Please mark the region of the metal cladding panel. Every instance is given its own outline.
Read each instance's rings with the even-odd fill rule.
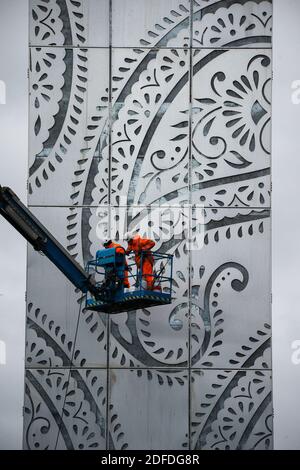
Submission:
[[[271,286],[270,249],[270,211],[231,209],[218,209],[216,213],[211,209],[206,209],[203,248],[192,257],[191,302],[191,367],[226,368],[255,368],[255,360],[262,355],[264,356],[264,368],[271,368],[271,347],[270,343],[271,331],[271,307],[270,290]]]
[[[193,21],[192,46],[196,48],[201,47],[205,47],[217,49],[222,47],[241,48],[245,47],[250,48],[267,47],[271,47],[272,41],[272,1],[233,0],[225,1],[211,0],[207,1],[195,0],[193,10]]]
[[[193,203],[219,207],[270,207],[271,102],[271,51],[267,49],[225,49],[218,51],[210,49],[194,49],[193,54],[193,82],[192,149],[192,167],[191,184]]]
[[[24,435],[24,448],[31,450],[62,450],[66,449],[95,450],[105,449],[106,443],[106,371],[95,369],[54,369],[26,369],[25,384],[24,423],[26,431]]]
[[[98,48],[30,47],[30,66],[29,77],[30,99],[29,138],[29,164],[28,199],[30,205],[79,205],[92,203],[91,194],[95,172],[101,162],[102,169],[101,186],[99,190],[98,204],[106,203],[108,190],[108,159],[102,153],[102,149],[107,145],[109,129],[108,117],[109,113],[108,99],[109,77],[109,55],[108,48]]]
[[[273,412],[271,387],[272,387],[270,370],[261,370],[262,362],[260,358],[256,363],[257,370],[253,371],[237,370],[196,370],[191,373],[191,448],[197,450],[267,450],[272,449],[273,442],[272,429]]]
[[[86,0],[82,1],[66,0],[63,1],[31,0],[29,13],[30,41],[30,46],[64,46],[87,47],[109,47],[109,0]]]
[[[190,0],[151,0],[151,3],[147,0],[112,0],[112,46],[129,48],[134,47],[150,47],[154,45],[157,47],[167,47],[171,40],[173,47],[185,47],[189,46],[190,38]],[[128,21],[124,21],[124,17],[128,18]],[[134,23],[135,27],[131,27]]]
[[[108,231],[126,247],[122,238],[125,231],[138,228],[141,234],[156,240],[155,250],[174,255],[172,304],[112,315],[82,310],[82,296],[46,258],[28,248],[27,324],[24,447],[34,449],[254,449],[272,449],[270,239],[271,193],[270,160],[272,1],[160,0],[31,0],[30,5],[30,87],[29,206],[34,213],[82,266],[94,257],[100,246],[100,239]]]
[[[107,367],[107,315],[93,312],[82,312],[86,302],[82,295],[47,258],[29,247],[28,252],[27,305],[28,310],[27,323],[27,329],[26,362],[29,367],[39,367],[68,366],[70,362],[79,367]],[[75,258],[83,267],[95,254],[97,247],[92,251],[89,239],[93,237],[92,231],[85,234],[85,222],[90,216],[90,208],[74,208],[52,207],[42,208],[32,208],[34,213],[39,219]],[[78,240],[84,239],[83,245],[75,246],[75,239],[74,235],[79,232]],[[98,222],[102,220],[100,214],[105,213],[106,209],[98,208]]]
[[[108,422],[112,441],[111,448],[119,450],[128,449],[160,449],[170,450],[188,448],[188,371],[183,369],[179,370],[165,369],[161,370],[157,369],[128,369],[124,370],[116,369],[110,369],[110,412]],[[131,420],[134,415],[134,422]]]

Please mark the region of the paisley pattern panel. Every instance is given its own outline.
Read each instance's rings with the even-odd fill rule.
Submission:
[[[263,0],[49,0],[30,0],[30,101],[29,204],[36,215],[83,267],[96,254],[101,236],[107,230],[122,243],[123,232],[134,228],[156,241],[155,250],[174,255],[172,305],[110,315],[83,311],[84,298],[45,257],[28,248],[26,375],[24,418],[24,448],[31,449],[268,449],[272,448],[270,246],[270,156],[272,2]]]
[[[157,449],[174,450],[188,447],[188,371],[180,369],[144,369],[140,370],[132,369],[121,370],[117,369],[110,369],[109,379],[110,387],[110,407],[108,423],[111,437],[111,448],[116,450],[135,449]]]
[[[195,0],[193,4],[193,28],[192,43],[193,47],[205,47],[212,48],[229,47],[233,48],[238,47],[256,48],[261,47],[271,47],[272,25],[272,5],[270,1],[227,0],[220,1],[210,0]]]
[[[109,76],[109,49],[86,49],[54,47],[30,48],[30,75],[29,79],[30,91],[29,148],[29,177],[28,181],[29,205],[73,205],[92,204],[90,196],[94,184],[93,178],[100,163],[103,170],[100,193],[102,202],[107,202],[108,184],[108,160],[101,151],[108,143],[109,125],[108,121],[109,111],[108,98]]]
[[[65,46],[88,47],[109,47],[109,0],[59,0],[55,1],[49,0],[30,0],[29,17],[29,24],[30,46]]]
[[[271,137],[270,114],[271,92],[271,56],[268,49],[252,50],[225,50],[219,51],[194,49],[193,54],[193,104],[192,133],[192,197],[194,203],[218,207],[270,207],[270,167]]]
[[[191,305],[191,367],[226,368],[255,368],[255,360],[264,353],[264,368],[271,369],[271,349],[270,345],[271,329],[270,321],[271,316],[270,237],[270,211],[224,209],[207,209],[205,216],[205,231],[203,235],[203,246],[201,250],[192,254]]]
[[[24,435],[24,447],[29,450],[69,450],[73,449],[86,450],[100,450],[106,448],[106,371],[95,369],[72,370],[53,368],[55,369],[26,369],[25,384],[24,423],[26,431]]]
[[[74,366],[83,367],[107,367],[107,315],[84,311],[85,298],[48,259],[29,247],[28,252],[27,310],[26,363],[28,367],[48,368],[68,366],[71,361]],[[90,209],[49,208],[35,208],[33,211],[36,216],[67,249],[76,257],[78,262],[83,266],[92,258],[88,248],[92,244],[95,250],[99,248],[90,241],[83,221],[90,217]],[[85,234],[84,243],[76,248],[81,253],[76,256],[73,240],[76,233]],[[104,207],[103,212],[99,209],[98,223],[105,221]],[[66,219],[68,224],[64,232],[61,230]],[[94,235],[91,231],[90,238]]]
[[[191,431],[192,449],[217,450],[272,450],[272,429],[273,415],[271,391],[271,371],[258,369],[254,371],[236,370],[215,370],[211,371],[205,370],[196,370],[192,372],[191,381]],[[256,361],[256,367],[262,367],[261,360]]]
[[[129,48],[134,47],[150,47],[154,45],[157,47],[166,47],[172,38],[174,47],[188,47],[190,42],[190,0],[131,0],[112,0],[112,46]],[[123,20],[125,16],[131,19],[129,22]]]
[[[180,197],[183,203],[189,201],[187,194],[190,188],[192,195],[192,202],[208,206],[231,207],[270,207],[270,147],[271,143],[270,122],[271,77],[270,54],[266,48],[257,51],[223,50],[217,53],[213,50],[194,50],[192,59],[193,81],[193,105],[191,114],[189,108],[189,72],[190,62],[188,50],[182,49],[140,51],[143,59],[138,68],[140,75],[128,80],[132,83],[131,94],[124,99],[124,94],[116,94],[113,111],[111,185],[111,199],[113,204],[178,204]],[[119,79],[122,60],[137,61],[135,50],[126,50],[125,58],[123,50],[116,49],[113,56],[113,78]],[[99,185],[100,170],[95,185]],[[162,180],[165,188],[162,193]],[[189,142],[191,130],[191,147]]]
[[[131,92],[125,96],[123,92],[114,92],[112,137],[111,199],[113,204],[134,205],[140,204],[144,205],[177,204],[180,196],[184,196],[184,200],[188,203],[189,143],[189,78],[190,58],[188,49],[180,49],[142,50],[137,54],[135,50],[126,49],[126,56],[122,49],[115,49],[113,56],[113,80],[120,76],[120,65],[123,61],[130,60],[137,62],[142,58],[133,75],[128,78],[128,82],[132,83]]]

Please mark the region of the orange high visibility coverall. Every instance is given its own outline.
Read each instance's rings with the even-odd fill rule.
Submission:
[[[125,251],[123,247],[119,244],[111,241],[105,248],[109,249],[110,248],[116,248],[116,252],[119,253],[123,254],[125,258]],[[128,277],[128,264],[126,258],[125,259],[124,280],[124,287],[129,289],[130,285]]]
[[[136,235],[133,239],[130,240],[125,254],[129,254],[132,250],[135,254],[135,261],[138,268],[140,268],[141,256],[141,252],[151,250],[155,246],[155,242],[151,239],[141,238],[140,235]],[[153,269],[154,259],[152,254],[144,254],[143,257],[142,274],[143,278],[147,283],[147,289],[152,291],[154,278],[153,277]]]

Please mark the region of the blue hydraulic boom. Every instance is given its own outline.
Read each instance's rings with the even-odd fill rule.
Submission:
[[[89,262],[85,270],[77,263],[67,251],[30,211],[10,188],[0,186],[0,214],[38,251],[43,253],[69,280],[72,284],[86,294],[86,309],[109,313],[115,313],[171,303],[172,281],[172,268],[173,256],[159,253],[153,253],[154,261],[159,270],[153,272],[153,290],[143,289],[143,284],[141,268],[137,268],[134,274],[133,265],[129,265],[132,288],[124,290],[125,255],[117,253],[115,249],[99,250],[96,255],[96,259]],[[141,266],[145,254],[141,253]],[[167,268],[170,276],[164,274]]]
[[[22,203],[15,193],[9,187],[0,187],[0,214],[32,245],[34,249],[45,254],[48,259],[53,262],[62,273],[78,288],[84,293],[88,291],[92,292],[97,296],[97,289],[94,282],[85,271],[71,256],[67,251],[36,218]]]

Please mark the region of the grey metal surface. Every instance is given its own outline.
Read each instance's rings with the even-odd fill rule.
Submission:
[[[188,447],[188,370],[130,369],[125,370],[115,369],[110,369],[110,409],[108,423],[112,442],[110,447],[118,450],[129,449],[163,449],[168,450],[184,448]]]
[[[173,47],[188,47],[190,39],[190,0],[151,0],[151,3],[147,0],[112,0],[112,43],[113,47],[152,47],[150,46],[162,47],[169,46],[170,41]],[[129,21],[124,21],[124,16],[128,17]],[[131,27],[134,23],[135,27]]]
[[[76,290],[73,286],[48,259],[28,247],[27,304],[27,332],[26,363],[28,367],[42,367],[67,366],[72,361],[75,366],[82,367],[106,367],[107,361],[106,345],[107,341],[107,315],[93,312],[83,312],[85,302],[81,292]],[[89,249],[88,232],[84,238],[85,242],[77,246],[76,241],[81,240],[83,220],[90,215],[89,209],[52,208],[36,208],[32,211],[39,219],[83,266],[92,258]],[[99,248],[95,246],[95,251]]]
[[[29,143],[29,204],[38,205],[73,205],[90,204],[93,179],[96,169],[102,160],[102,150],[108,139],[108,121],[109,52],[107,48],[101,49],[92,48],[88,49],[53,47],[30,48],[30,74],[29,78],[30,94]],[[94,196],[98,204],[107,203],[108,169],[108,161],[106,157],[100,187]]]
[[[118,90],[114,92],[112,138],[112,204],[143,205],[169,203],[179,204],[178,197],[186,197],[188,186],[189,146],[189,78],[190,58],[188,49],[149,50],[137,51],[133,49],[114,49],[112,60],[113,77],[123,78]],[[118,71],[127,59],[137,61],[137,65],[131,76],[126,76]]]
[[[193,100],[192,131],[192,198],[194,203],[218,207],[270,207],[270,196],[271,110],[271,54],[269,49],[225,50],[217,51],[209,49],[201,50],[197,49],[193,51]]]
[[[191,367],[226,368],[255,368],[255,360],[264,355],[264,368],[271,368],[271,295],[270,238],[270,211],[231,209],[206,210],[205,221],[204,244],[201,251],[192,254],[191,336]]]
[[[271,47],[272,25],[272,2],[263,0],[259,2],[243,0],[223,1],[212,0],[204,3],[202,0],[195,0],[193,10],[193,30],[192,43],[193,47],[211,47],[215,48],[224,47],[248,47],[253,48],[262,47]],[[252,40],[255,36],[255,41]]]
[[[30,46],[65,46],[88,47],[108,47],[109,43],[109,0],[82,0],[78,1],[68,0],[59,1],[35,0],[30,0],[29,17],[29,24]]]
[[[24,425],[26,431],[24,435],[24,448],[30,450],[61,450],[65,449],[96,450],[105,449],[106,437],[106,371],[91,369],[80,370],[76,369],[71,370],[54,368],[55,369],[27,369],[25,380]]]
[[[273,415],[271,390],[271,375],[269,370],[259,370],[251,371],[237,370],[233,371],[223,370],[194,370],[191,376],[191,429],[192,449],[231,450],[265,450],[272,449],[272,442]],[[256,361],[256,366],[261,368],[261,361]]]
[[[157,250],[174,254],[174,299],[171,305],[108,316],[90,312],[80,313],[80,295],[46,259],[29,249],[27,302],[28,314],[26,359],[28,387],[25,398],[27,409],[24,430],[24,447],[86,448],[97,441],[99,448],[159,448],[174,449],[227,447],[236,448],[272,448],[270,381],[271,360],[270,231],[270,165],[271,1],[193,1],[193,8],[187,0],[152,1],[112,0],[110,13],[107,7],[110,2],[32,1],[31,15],[31,45],[31,55],[30,88],[31,94],[29,204],[34,206],[34,212],[82,265],[95,255],[103,229],[116,229],[119,238],[126,229],[140,228],[142,234],[155,238]],[[65,418],[61,434],[57,434],[57,417],[63,406],[55,393],[68,379],[71,360],[73,364],[71,389],[75,391],[75,412],[88,423],[74,429],[74,410]],[[111,45],[108,40],[109,12],[111,16]],[[51,25],[54,32],[42,37]],[[74,11],[81,20],[74,24]],[[104,415],[108,403],[109,416]]]

